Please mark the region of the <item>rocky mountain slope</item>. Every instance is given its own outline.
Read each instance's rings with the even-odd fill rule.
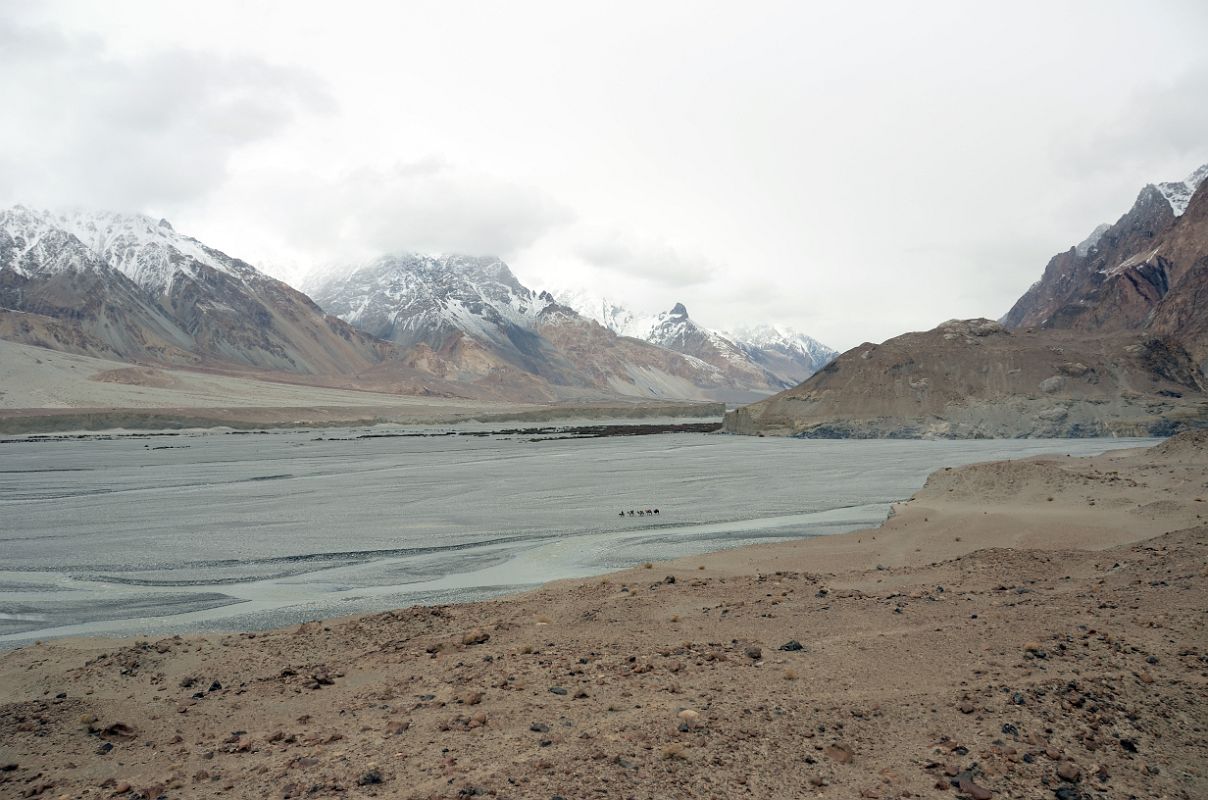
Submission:
[[[354,269],[334,270],[311,281],[306,287],[324,309],[369,334],[407,349],[406,365],[452,380],[540,381],[553,386],[655,398],[750,400],[779,387],[775,377],[756,367],[733,368],[721,358],[720,364],[683,351],[622,335],[582,315],[545,292],[535,292],[520,283],[505,263],[493,258],[402,254],[385,256]]]
[[[1146,186],[1128,214],[1050,261],[1043,275],[998,324],[985,320],[952,321],[928,332],[904,334],[879,345],[866,344],[847,352],[802,385],[728,415],[727,431],[806,436],[921,436],[944,437],[1014,436],[1165,435],[1182,428],[1208,425],[1208,169],[1202,167],[1183,183]]]
[[[314,375],[355,373],[380,363],[385,357],[381,344],[335,318],[327,316],[304,294],[257,271],[250,265],[176,232],[167,221],[136,215],[76,212],[60,214],[17,207],[0,211],[0,338],[76,353],[121,360],[205,367],[222,366]]]
[[[1145,186],[1131,209],[1113,225],[1100,227],[1081,245],[1052,257],[1042,276],[1002,319],[1009,328],[1043,327],[1098,332],[1144,330],[1180,341],[1204,371],[1208,364],[1208,306],[1203,302],[1208,284],[1208,189],[1203,188],[1208,178],[1208,165],[1204,165],[1183,181]]]
[[[705,361],[745,383],[775,390],[793,386],[816,372],[837,355],[835,351],[806,335],[787,329],[783,331],[764,325],[724,332],[709,329],[692,320],[683,304],[677,302],[670,311],[650,316],[637,315],[618,302],[577,291],[558,292],[559,301],[603,325],[619,335],[640,339]]]
[[[1167,435],[1182,428],[1208,422],[1208,399],[1200,392],[1196,367],[1184,351],[1158,338],[1148,338],[1126,333],[1092,337],[1069,331],[1010,331],[998,323],[986,319],[948,322],[931,331],[905,334],[877,345],[867,343],[848,351],[802,385],[728,414],[725,429],[732,433],[800,436],[810,438],[932,438],[1126,436]]]

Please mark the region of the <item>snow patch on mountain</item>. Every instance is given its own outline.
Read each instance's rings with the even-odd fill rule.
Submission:
[[[658,320],[658,315],[637,313],[617,301],[582,290],[559,290],[554,293],[559,303],[573,310],[580,315],[588,319],[592,319],[619,336],[627,336],[647,341]]]
[[[1192,196],[1208,177],[1208,164],[1204,164],[1196,170],[1183,181],[1165,182],[1156,184],[1156,187],[1170,205],[1176,217],[1182,215],[1186,210]]]
[[[1110,223],[1101,223],[1081,242],[1075,248],[1077,255],[1084,257],[1096,246],[1106,232],[1112,227]]]

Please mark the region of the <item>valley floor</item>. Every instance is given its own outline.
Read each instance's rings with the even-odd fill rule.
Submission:
[[[592,399],[541,404],[479,398],[364,390],[302,383],[304,376],[288,376],[299,383],[259,379],[254,376],[133,365],[0,340],[0,435],[74,430],[286,427],[445,423],[476,419],[542,420],[658,416],[715,416],[720,420],[723,408],[719,403]]]
[[[457,606],[414,608],[269,632],[168,638],[156,641],[62,640],[0,655],[0,797],[146,797],[851,798],[1200,798],[1208,795],[1208,521],[1208,434],[1182,434],[1152,448],[1081,458],[1036,459],[941,470],[881,528],[742,549],[548,586],[508,599]]]

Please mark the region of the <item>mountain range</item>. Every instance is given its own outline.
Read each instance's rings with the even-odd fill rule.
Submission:
[[[1050,260],[1042,275],[1000,320],[952,320],[930,331],[904,334],[880,344],[865,343],[843,354],[799,386],[728,414],[725,427],[732,432],[828,437],[915,437],[1166,435],[1186,427],[1208,427],[1208,193],[1208,164],[1183,181],[1146,185],[1128,212]]]
[[[595,320],[617,334],[638,339],[699,358],[749,384],[776,389],[790,388],[816,372],[836,357],[837,352],[807,335],[767,325],[760,325],[727,332],[705,328],[691,319],[685,306],[677,302],[669,311],[651,315],[638,315],[618,302],[581,291],[564,290],[557,293],[560,302],[584,316]]]
[[[409,254],[387,255],[365,264],[328,271],[307,285],[308,295],[266,275],[249,264],[177,232],[168,222],[139,215],[77,211],[56,213],[17,206],[0,212],[0,339],[117,361],[259,375],[277,380],[383,391],[546,402],[614,397],[749,401],[791,385],[816,364],[786,346],[736,343],[696,327],[684,313],[666,321],[662,339],[623,336],[544,293],[525,288],[501,259]],[[817,362],[829,352],[810,339]]]

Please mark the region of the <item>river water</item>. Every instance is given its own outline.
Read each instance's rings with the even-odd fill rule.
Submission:
[[[156,635],[186,631],[261,628],[414,604],[467,601],[519,590],[550,580],[596,574],[634,564],[754,543],[847,531],[883,522],[891,502],[910,496],[934,469],[979,461],[1044,454],[1091,454],[1153,440],[838,441],[740,437],[687,433],[584,439],[535,438],[529,434],[387,429],[33,438],[0,442],[0,647],[62,635]],[[619,516],[620,511],[658,507],[658,516]]]

